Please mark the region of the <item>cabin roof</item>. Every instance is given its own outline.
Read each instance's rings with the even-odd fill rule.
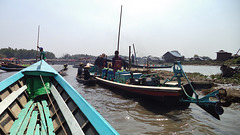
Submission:
[[[169,53],[176,57],[182,57],[181,54],[177,51],[170,51]]]

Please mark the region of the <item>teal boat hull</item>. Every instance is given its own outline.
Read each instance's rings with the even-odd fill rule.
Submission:
[[[42,60],[18,72],[12,76],[0,82],[0,134],[13,134],[17,133],[36,134],[41,133],[46,131],[47,134],[97,134],[112,135],[119,134],[88,102],[60,75],[49,65],[43,60]],[[30,97],[28,90],[30,85],[27,83],[33,78],[38,78],[39,76],[43,82],[42,78],[48,78],[49,82],[49,87],[50,91],[48,94],[38,95],[34,97]],[[28,110],[24,116],[25,117],[32,115],[30,119],[22,118],[20,115],[24,114],[24,110]],[[43,114],[46,117],[46,126],[41,120]],[[23,119],[21,124],[15,124],[22,120]],[[24,122],[26,123],[27,127],[24,127]],[[44,111],[40,111],[42,107]],[[44,131],[44,127],[46,130]]]

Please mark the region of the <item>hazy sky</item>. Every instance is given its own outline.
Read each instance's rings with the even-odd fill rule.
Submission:
[[[208,56],[214,59],[216,58],[216,52],[222,49],[235,54],[240,47],[240,0],[120,0],[28,0],[0,0],[0,48],[12,47],[13,48],[36,49],[37,39],[37,29],[40,24],[40,46],[43,46],[44,50],[54,52],[58,58],[66,53],[71,54],[83,54],[98,55],[102,53],[109,55],[113,55],[117,47],[117,40],[120,9],[121,5],[123,5],[122,23],[120,43],[120,55],[128,55],[128,50],[129,46],[135,45],[138,56],[146,56],[150,55],[159,57],[168,51],[177,50],[186,57],[191,57],[195,54],[202,56]]]

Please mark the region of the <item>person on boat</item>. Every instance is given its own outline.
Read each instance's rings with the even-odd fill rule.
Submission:
[[[98,73],[98,68],[100,57],[102,55],[99,55],[95,61],[94,64],[94,68],[96,73]]]
[[[83,68],[84,64],[82,63],[80,63],[78,69],[77,77],[81,78],[82,76]]]
[[[68,64],[64,64],[64,66],[63,71],[69,70],[68,69]]]
[[[105,67],[107,67],[107,63],[106,56],[104,53],[100,56],[98,63],[97,67],[98,65],[98,75],[100,75],[100,77],[102,73],[102,69]]]
[[[132,53],[131,63],[134,64],[134,55]]]
[[[40,60],[44,59],[42,60],[46,60],[45,52],[44,52],[42,47],[36,46],[39,48],[40,52],[40,58],[39,56]]]
[[[119,55],[119,51],[115,51],[115,55],[112,59],[112,64],[114,75],[115,77],[115,72],[117,72],[117,70],[121,70],[122,64],[122,60],[120,56]]]
[[[92,68],[88,65],[87,64],[84,68],[84,80],[88,80],[92,77],[91,76],[89,72],[89,69]]]

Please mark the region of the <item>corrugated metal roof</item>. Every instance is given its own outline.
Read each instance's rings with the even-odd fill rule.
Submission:
[[[180,53],[177,51],[170,51],[169,54],[170,52],[173,56],[178,57],[182,57]]]

